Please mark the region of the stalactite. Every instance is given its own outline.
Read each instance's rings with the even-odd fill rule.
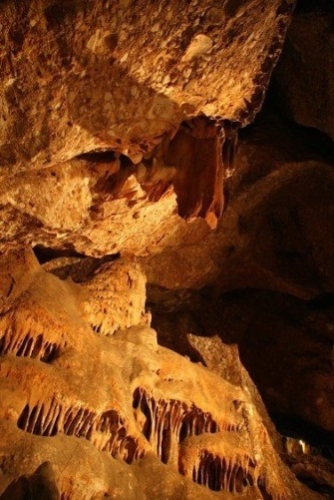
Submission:
[[[144,450],[139,449],[137,440],[126,433],[125,422],[119,414],[115,410],[110,410],[99,415],[85,408],[65,407],[59,404],[53,399],[49,405],[38,403],[31,408],[29,404],[25,405],[17,421],[17,426],[24,431],[41,436],[54,436],[59,433],[63,433],[68,436],[82,437],[92,442],[99,450],[108,451],[114,457],[120,458],[126,462],[131,463],[135,460],[142,458],[144,454]]]
[[[61,411],[61,407],[52,400],[48,410],[46,411],[43,403],[42,405],[36,404],[31,410],[29,404],[25,406],[18,420],[17,424],[19,428],[27,432],[45,436],[52,436],[58,433],[58,423]]]
[[[194,482],[207,487],[214,491],[224,491],[234,494],[242,494],[245,488],[256,484],[255,463],[249,456],[236,451],[233,455],[220,456],[205,449],[194,451],[198,454],[190,470],[188,458],[183,463],[180,447],[183,440],[187,443],[190,438],[204,434],[220,432],[224,430],[230,432],[238,432],[240,425],[232,424],[218,423],[209,412],[205,412],[193,405],[189,406],[177,400],[156,399],[143,388],[138,388],[134,391],[133,406],[136,419],[141,430],[161,460],[167,464],[175,464],[181,474],[191,478]],[[273,500],[281,500],[280,497],[273,497]]]
[[[186,219],[191,220],[196,217],[204,217],[212,228],[216,227],[218,220],[221,218],[224,206],[224,178],[229,177],[233,172],[237,150],[237,126],[226,120],[219,122],[200,116],[182,124],[179,130],[166,149],[164,156],[165,164],[175,166],[176,171],[173,181],[174,188],[177,196],[178,210],[180,215]]]
[[[210,221],[212,226],[216,225],[216,220],[220,217],[223,206],[223,185],[217,186],[222,172],[222,163],[221,159],[219,130],[215,127],[215,123],[202,116],[189,122],[184,123],[170,143],[164,158],[166,164],[176,167],[176,173],[173,183],[177,198],[179,214],[187,220],[191,220],[196,217],[203,217]],[[211,207],[217,191],[219,191],[219,203]]]
[[[139,388],[134,392],[133,401],[133,405],[137,422],[143,434],[150,443],[158,456],[165,463],[174,463],[176,466],[178,462],[178,447],[181,442],[188,437],[205,433],[215,433],[220,431],[221,427],[208,412],[204,412],[200,409],[193,405],[189,407],[180,401],[176,400],[166,400],[160,399],[156,401],[153,396],[150,396],[143,388]]]
[[[42,334],[35,335],[31,332],[16,332],[8,331],[0,338],[0,354],[2,355],[13,354],[20,357],[36,358],[43,362],[48,363],[52,362],[59,354],[61,347],[57,342],[49,342],[45,340]]]
[[[219,491],[223,490],[232,493],[242,493],[245,488],[254,483],[252,476],[249,471],[250,464],[250,460],[247,456],[243,458],[238,456],[231,458],[221,457],[202,449],[198,458],[193,465],[191,472],[191,476],[194,482],[206,486],[214,491]],[[181,469],[180,472],[186,475],[186,471]]]
[[[235,166],[235,162],[237,153],[238,139],[238,133],[237,129],[234,124],[226,120],[222,124],[221,134],[222,150],[222,159],[224,174],[224,178],[228,178],[233,174]]]

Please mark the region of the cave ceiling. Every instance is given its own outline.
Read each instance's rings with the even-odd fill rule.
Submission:
[[[130,500],[236,499],[245,500],[317,500],[334,498],[334,4],[330,0],[1,0],[0,9],[0,500],[99,500],[103,498]]]

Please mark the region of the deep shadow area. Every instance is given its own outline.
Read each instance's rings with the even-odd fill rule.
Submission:
[[[333,1],[329,0],[298,0],[295,10],[295,14],[304,13],[320,12],[322,15],[326,16],[332,14],[334,11]]]
[[[75,251],[72,245],[68,245],[68,249],[61,250],[45,247],[41,245],[36,245],[33,249],[36,257],[40,264],[44,264],[54,259],[61,257],[68,257],[72,258],[74,257],[81,258],[85,258],[85,255]]]
[[[270,415],[275,424],[277,429],[282,435],[305,441],[307,443],[317,450],[318,454],[329,460],[334,460],[334,432],[327,432],[314,425],[311,424],[297,417],[276,413],[271,413]]]
[[[285,100],[275,79],[275,72],[268,90],[262,110],[251,124],[244,128],[240,129],[239,134],[241,141],[250,137],[256,129],[268,126],[268,121],[273,121],[274,128],[269,127],[267,130],[268,135],[272,136],[281,141],[280,145],[283,151],[289,147],[289,143],[295,146],[290,148],[295,155],[296,161],[308,161],[313,159],[323,161],[332,162],[334,157],[334,142],[327,134],[315,128],[302,125],[297,123],[291,116]]]
[[[331,415],[333,410],[331,394],[328,390],[332,383],[332,348],[334,341],[334,305],[333,294],[326,294],[309,301],[305,301],[285,294],[263,290],[237,290],[217,296],[215,289],[209,287],[199,292],[172,292],[150,288],[149,303],[153,318],[153,327],[157,329],[160,344],[188,357],[195,362],[202,361],[200,355],[189,342],[188,333],[203,338],[219,336],[224,344],[238,345],[242,363],[250,374],[261,394],[269,413],[281,434],[304,440],[313,446],[318,447],[322,456],[332,460],[334,441],[334,424]],[[320,405],[317,398],[319,393],[323,394],[323,399]],[[333,324],[333,330],[327,326]],[[312,412],[308,411],[311,404]]]

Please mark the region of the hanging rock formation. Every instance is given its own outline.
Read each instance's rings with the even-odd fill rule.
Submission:
[[[211,122],[204,118],[200,117],[181,126],[175,137],[171,141],[166,149],[165,158],[165,163],[174,165],[176,170],[173,182],[178,205],[178,213],[189,221],[199,217],[205,218],[211,228],[215,228],[219,219],[221,218],[224,206],[224,189],[223,180],[230,172],[234,165],[236,153],[237,133],[230,124],[222,124]]]
[[[130,498],[120,476],[115,485],[113,478],[125,469],[121,462],[132,465],[127,473],[137,490],[154,498],[162,497],[171,486],[164,476],[164,464],[156,468],[162,484],[152,487],[149,480],[150,463],[160,461],[186,478],[179,483],[173,497],[196,498],[210,498],[209,490],[251,495],[269,495],[273,498],[295,498],[295,493],[302,494],[303,488],[279,459],[280,446],[277,437],[268,431],[244,385],[234,385],[204,368],[157,344],[154,330],[144,326],[145,335],[125,333],[111,336],[102,329],[98,336],[86,321],[85,285],[62,281],[43,270],[31,252],[17,252],[1,258],[2,298],[1,309],[2,355],[0,368],[1,398],[1,433],[3,446],[1,450],[2,488],[10,488],[19,477],[31,475],[42,463],[51,462],[55,478],[55,483],[63,498],[97,498],[116,493]],[[47,345],[56,346],[52,357],[41,356],[47,349]],[[306,498],[318,497],[305,489]],[[192,482],[208,487],[204,491]],[[6,453],[7,447],[12,452],[9,458]],[[89,289],[92,294],[94,277]],[[99,453],[99,466],[96,461]]]
[[[334,497],[333,305],[334,281],[333,251],[334,161],[331,82],[332,7],[327,0],[221,0],[4,0],[0,2],[0,499],[97,500],[104,498],[128,500],[232,499],[249,500],[318,500]]]
[[[9,1],[2,3],[0,14],[4,29],[1,35],[5,51],[1,56],[2,80],[0,87],[1,105],[0,154],[2,173],[3,232],[5,241],[19,238],[34,244],[66,248],[72,244],[77,251],[91,254],[115,253],[121,249],[136,251],[130,237],[142,239],[140,252],[157,243],[153,236],[158,228],[167,224],[166,231],[175,230],[180,222],[169,220],[175,210],[175,200],[170,191],[159,206],[152,206],[129,169],[112,161],[113,155],[125,155],[137,164],[157,147],[164,137],[173,136],[183,122],[201,114],[236,124],[248,124],[262,103],[271,72],[279,55],[294,2],[279,0],[264,6],[262,1],[226,2],[218,6],[214,3],[177,1],[153,2],[100,2],[78,0],[74,2],[24,2],[19,6]],[[192,200],[186,203],[182,184],[192,182],[189,167],[193,153],[182,160],[175,184],[179,197],[179,212],[184,216],[207,215],[212,226],[224,207],[221,193],[222,177],[217,140],[213,149],[207,145],[210,161],[204,169],[201,164],[207,155],[201,146],[194,188],[190,191]],[[125,242],[109,243],[99,234],[101,230],[112,231],[118,221],[118,230],[128,234]],[[194,146],[180,132],[176,139],[181,149]],[[6,174],[28,171],[28,178],[6,178]],[[41,184],[41,200],[32,195],[36,182]],[[103,202],[93,191],[98,180],[103,193]],[[226,151],[222,158],[228,169],[233,154]],[[91,154],[99,155],[99,165],[97,173]],[[97,153],[113,152],[107,162]],[[86,162],[73,159],[87,153]],[[45,40],[44,52],[40,51],[40,39]],[[146,225],[147,214],[154,220]],[[208,200],[202,199],[209,187]],[[75,215],[64,218],[64,211]],[[27,187],[19,189],[21,181]],[[9,230],[7,220],[12,220]]]

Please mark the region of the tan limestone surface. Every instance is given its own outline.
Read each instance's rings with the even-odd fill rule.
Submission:
[[[1,34],[0,135],[0,152],[1,166],[13,171],[31,170],[63,162],[83,153],[106,149],[118,151],[137,161],[160,142],[163,135],[176,130],[182,121],[200,114],[244,123],[250,119],[261,104],[273,68],[279,55],[294,4],[291,0],[273,0],[265,3],[261,0],[215,2],[210,0],[192,1],[166,0],[155,2],[144,0],[121,0],[115,1],[78,0],[68,1],[34,0],[30,2],[1,2],[0,11]]]
[[[251,397],[247,373],[243,370],[244,384],[234,384],[158,344],[156,332],[147,326],[131,327],[115,336],[96,334],[85,320],[85,284],[75,284],[70,280],[63,281],[43,270],[31,252],[15,252],[1,258],[1,361],[0,365],[1,401],[1,490],[15,486],[12,482],[23,476],[31,477],[41,464],[50,463],[54,474],[54,482],[63,498],[100,498],[104,495],[114,498],[213,498],[217,495],[227,499],[233,491],[241,498],[259,498],[269,493],[274,499],[318,498],[296,480],[279,458],[279,446],[272,429],[268,430],[261,416],[262,410]],[[157,481],[150,479],[153,470]],[[115,286],[119,275],[115,272]]]
[[[332,374],[329,370],[331,333],[326,331],[329,315],[296,325],[277,316],[275,309],[286,293],[306,301],[334,291],[333,243],[333,156],[267,109],[245,132],[261,107],[270,78],[280,54],[295,2],[291,0],[161,0],[30,0],[20,2],[5,0],[0,3],[0,496],[5,500],[30,496],[37,500],[140,499],[196,499],[225,498],[285,500],[324,498],[300,483],[332,486],[329,463],[300,459],[290,464],[259,394],[242,363],[250,369],[268,405],[299,416],[329,431],[333,430]],[[298,6],[288,41],[307,55],[307,71],[321,101],[321,121],[313,105],[298,111],[299,86],[289,70],[289,45],[275,77],[283,85],[287,74],[292,80],[286,98],[297,121],[331,133],[330,105],[325,111],[331,84],[326,72],[314,72],[317,54],[331,43],[322,7],[309,31],[311,0],[304,11]],[[260,295],[242,305],[237,294],[227,299],[222,293],[245,288],[262,288],[279,293],[277,303]],[[315,51],[308,50],[315,36],[326,31],[326,38],[316,41]],[[285,377],[281,357],[291,366],[290,377]],[[190,310],[182,311],[184,299],[191,304]],[[297,383],[301,375],[305,383],[299,392]],[[148,282],[149,308],[145,303]]]

